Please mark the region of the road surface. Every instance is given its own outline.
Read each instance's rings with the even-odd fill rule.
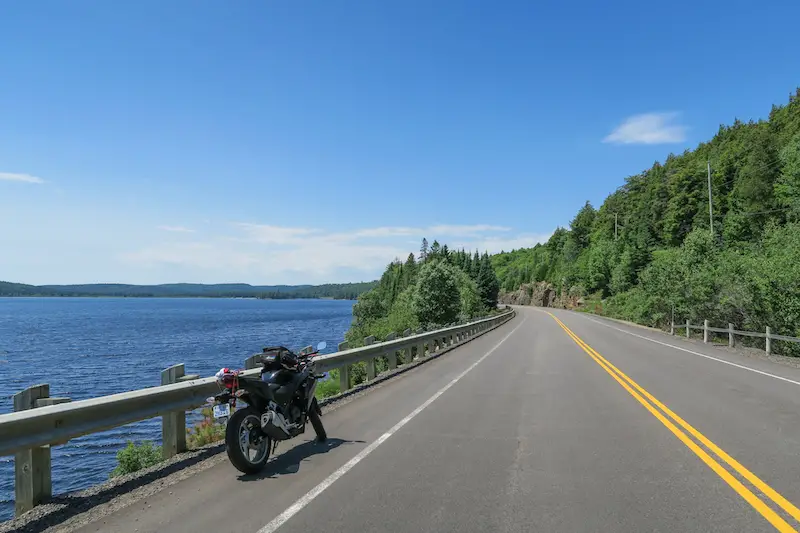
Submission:
[[[800,531],[800,511],[791,502],[800,503],[800,369],[693,344],[645,329],[564,311],[519,308],[518,316],[505,325],[327,414],[324,419],[331,440],[325,446],[308,440],[284,445],[264,475],[254,478],[241,477],[227,461],[179,483],[146,502],[136,503],[84,528],[80,532],[189,532],[295,533],[315,531],[390,532],[496,532]]]

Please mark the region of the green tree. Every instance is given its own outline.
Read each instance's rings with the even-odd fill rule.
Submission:
[[[414,294],[413,307],[415,315],[419,323],[426,326],[434,326],[447,324],[456,321],[461,310],[461,298],[458,283],[458,274],[452,266],[440,261],[427,262],[420,270]]]
[[[796,221],[800,220],[800,132],[792,137],[788,143],[780,152],[780,161],[782,165],[782,171],[775,185],[775,194],[777,202],[780,206],[787,208],[787,218],[791,221]]]
[[[480,268],[477,283],[478,293],[485,308],[490,309],[497,307],[499,289],[499,283],[491,263],[488,253],[484,253],[480,261]]]
[[[570,224],[572,238],[581,250],[589,246],[591,230],[597,213],[588,200],[580,210]]]

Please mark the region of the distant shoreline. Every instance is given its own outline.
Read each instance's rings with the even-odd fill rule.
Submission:
[[[348,298],[301,296],[279,297],[234,296],[192,295],[125,295],[103,294],[96,295],[68,294],[50,295],[46,294],[34,295],[6,295],[0,294],[0,298],[83,298],[90,299],[113,298],[138,299],[234,299],[257,300],[312,300],[345,301],[356,301],[358,298]]]
[[[372,289],[377,285],[377,281],[353,283],[313,285],[253,285],[241,283],[206,284],[183,283],[152,285],[137,285],[112,283],[68,285],[32,285],[0,281],[0,297],[106,297],[129,298],[218,298],[281,299],[327,299],[356,300],[359,295]]]

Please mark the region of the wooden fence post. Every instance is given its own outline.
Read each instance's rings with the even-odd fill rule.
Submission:
[[[19,516],[29,511],[52,496],[51,473],[51,453],[50,446],[42,446],[15,453],[15,515]],[[49,384],[40,384],[31,386],[13,396],[14,412],[33,409],[37,406],[37,400],[49,398]]]
[[[766,344],[765,346],[766,350],[765,350],[767,355],[771,355],[771,329],[768,325],[766,328]]]
[[[367,369],[367,380],[373,380],[377,377],[375,357],[369,359],[366,363]],[[369,336],[364,339],[364,345],[368,346],[375,343],[375,336]]]
[[[187,450],[186,441],[186,416],[184,410],[167,413],[162,416],[162,458],[168,459]],[[161,384],[164,385],[178,383],[185,374],[184,364],[181,363],[170,367],[161,372]]]
[[[340,392],[344,392],[350,388],[350,365],[344,365],[339,368],[340,378]],[[338,344],[338,351],[344,351],[349,349],[349,345],[346,341]]]
[[[387,354],[388,364],[389,369],[392,370],[397,368],[397,351],[391,348]],[[386,336],[386,341],[391,341],[395,340],[396,336],[396,332],[392,332]]]
[[[409,364],[413,362],[413,348],[410,344],[404,351],[404,364]],[[412,333],[411,329],[407,329],[402,332],[402,337],[409,337]]]

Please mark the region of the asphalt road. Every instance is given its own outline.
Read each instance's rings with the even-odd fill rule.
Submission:
[[[791,502],[800,502],[800,369],[731,354],[711,347],[699,347],[659,333],[563,311],[520,308],[518,316],[507,324],[323,416],[331,440],[325,445],[303,440],[283,445],[263,476],[242,478],[227,461],[173,486],[167,491],[82,528],[80,532],[196,532],[295,533],[314,531],[439,532],[490,532],[798,531],[800,512]]]

